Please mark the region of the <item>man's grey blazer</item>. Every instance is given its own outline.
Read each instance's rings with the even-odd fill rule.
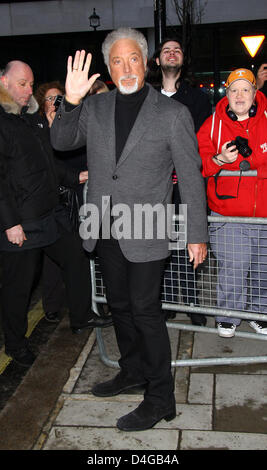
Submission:
[[[162,259],[168,256],[169,238],[162,234],[162,227],[157,226],[156,210],[153,219],[153,235],[143,219],[140,229],[140,208],[147,204],[161,209],[161,217],[171,200],[173,186],[172,179],[173,167],[176,171],[182,203],[187,205],[187,242],[192,243],[208,242],[206,201],[204,181],[200,171],[201,163],[191,114],[185,106],[164,96],[149,86],[149,91],[135,122],[118,162],[116,164],[115,121],[115,106],[117,90],[88,97],[82,104],[67,112],[63,101],[51,128],[52,145],[58,150],[71,150],[87,144],[88,175],[88,186],[87,201],[98,209],[100,220],[95,213],[92,230],[97,229],[94,238],[84,239],[84,248],[88,251],[92,251],[96,244],[98,233],[98,221],[100,226],[107,199],[102,197],[110,195],[113,208],[118,210],[117,231],[123,233],[124,238],[118,239],[121,249],[127,259],[133,262],[144,262]],[[164,225],[164,220],[160,218],[160,223]],[[127,223],[124,221],[128,214]]]

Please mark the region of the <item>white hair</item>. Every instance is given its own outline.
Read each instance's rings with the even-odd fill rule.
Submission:
[[[137,42],[141,50],[144,63],[146,66],[146,62],[148,55],[148,47],[147,42],[143,34],[139,31],[132,28],[128,28],[120,28],[109,33],[106,37],[102,45],[102,52],[104,57],[104,61],[109,70],[109,55],[111,48],[115,42],[121,39],[131,39]]]

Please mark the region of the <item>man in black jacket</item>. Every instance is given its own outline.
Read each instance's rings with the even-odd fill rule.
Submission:
[[[109,318],[98,317],[91,310],[91,287],[88,260],[84,251],[78,234],[72,231],[68,217],[58,200],[58,189],[60,184],[73,187],[87,179],[87,172],[70,171],[66,166],[55,161],[49,137],[49,129],[44,120],[36,113],[38,106],[32,95],[34,77],[31,68],[25,63],[18,61],[12,61],[6,67],[0,79],[0,249],[2,253],[2,321],[5,340],[5,349],[7,354],[20,364],[27,366],[34,362],[34,355],[29,349],[26,337],[27,325],[27,314],[31,292],[38,265],[43,251],[60,266],[66,287],[70,318],[70,323],[73,333],[79,333],[86,328],[110,326],[111,322]]]
[[[150,63],[151,68],[150,72],[151,80],[154,84],[155,88],[163,94],[187,106],[192,116],[196,133],[204,122],[210,115],[212,111],[211,105],[208,96],[200,90],[191,86],[184,78],[185,73],[184,54],[179,38],[165,38],[156,50]],[[179,276],[177,276],[177,283],[179,278],[181,286],[183,300],[185,304],[193,306],[198,305],[198,295],[196,279],[196,275],[185,251],[180,249],[179,254]],[[190,313],[191,323],[203,327],[206,323],[206,319],[204,315],[196,313]],[[181,204],[181,200],[178,187],[178,184],[174,184],[173,191],[173,202],[176,208],[176,213],[179,213],[179,204]],[[166,314],[166,319],[176,316],[168,311]],[[177,183],[177,179],[174,174],[174,183]],[[175,255],[173,252],[173,261],[175,265]],[[152,80],[153,72],[155,72],[155,76]],[[176,273],[172,273],[174,279]],[[168,289],[167,296],[166,301],[168,301]],[[168,284],[168,278],[165,283]]]
[[[193,87],[185,80],[185,72],[184,53],[180,42],[178,38],[165,38],[154,53],[152,61],[157,68],[155,76],[156,88],[164,94],[187,106],[192,116],[194,123],[196,134],[204,122],[211,114],[212,110],[208,95],[201,91],[199,88]]]

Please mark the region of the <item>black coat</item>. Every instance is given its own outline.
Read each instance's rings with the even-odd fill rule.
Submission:
[[[208,95],[200,90],[189,85],[189,83],[184,80],[181,80],[177,92],[171,96],[171,98],[187,106],[192,116],[194,123],[195,129],[196,134],[199,129],[204,122],[212,113],[212,107]],[[157,87],[158,91],[162,88]]]
[[[4,105],[0,107],[0,231],[25,222],[30,222],[43,217],[56,208],[59,202],[58,195],[58,188],[60,184],[67,186],[74,187],[79,183],[79,171],[71,170],[65,165],[55,160],[50,142],[48,124],[38,113],[28,114],[19,114],[7,111],[7,107]]]
[[[171,98],[187,106],[192,116],[194,122],[195,132],[197,133],[199,129],[205,121],[212,113],[212,107],[208,97],[205,93],[200,90],[189,85],[185,80],[181,80],[177,92],[171,96]],[[179,213],[179,205],[181,202],[179,191],[178,184],[175,184],[173,188],[173,196],[172,200],[175,206],[176,213]],[[160,86],[155,88],[159,91],[161,90]]]

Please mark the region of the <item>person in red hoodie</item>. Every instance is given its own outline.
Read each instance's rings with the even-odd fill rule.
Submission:
[[[212,215],[247,217],[267,217],[267,123],[266,96],[256,88],[256,80],[253,73],[246,69],[237,69],[230,73],[226,82],[226,96],[219,101],[212,116],[205,121],[197,135],[203,165],[202,174],[208,179],[207,188],[208,203]],[[211,222],[210,227],[210,243],[219,265],[217,292],[217,303],[220,308],[239,310],[246,310],[248,301],[248,273],[250,278],[251,297],[249,309],[258,314],[267,314],[267,225],[224,222]],[[225,337],[234,337],[236,327],[241,323],[240,318],[216,317],[218,335]],[[249,321],[250,326],[258,333],[267,335],[267,321]],[[220,170],[241,171],[239,176],[220,176]],[[257,176],[244,176],[244,170],[257,170]]]

